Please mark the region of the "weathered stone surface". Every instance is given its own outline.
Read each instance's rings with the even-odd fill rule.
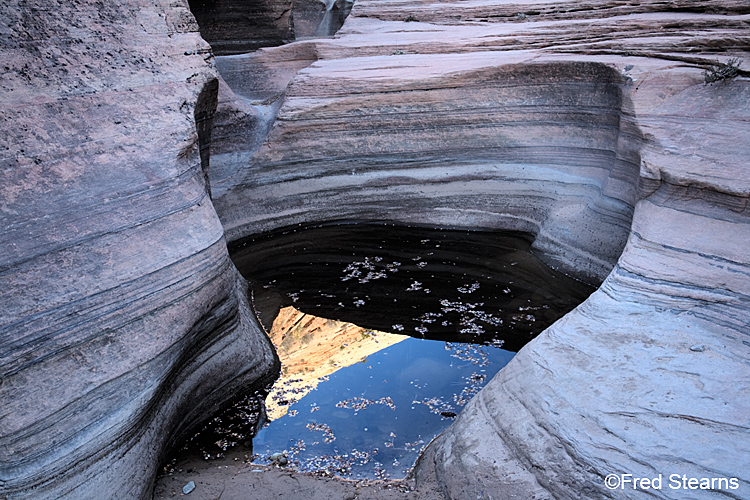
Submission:
[[[353,0],[295,0],[293,7],[293,13],[295,36],[297,40],[311,37],[332,36],[342,27],[353,6]]]
[[[276,362],[245,301],[244,286],[227,257],[224,230],[231,239],[293,223],[335,219],[370,219],[464,227],[522,229],[537,234],[536,248],[556,267],[605,284],[592,297],[522,350],[427,450],[416,472],[417,479],[434,478],[448,498],[647,498],[653,491],[610,492],[602,484],[607,473],[739,478],[738,499],[750,492],[750,338],[750,262],[747,202],[750,192],[750,83],[746,76],[704,87],[702,72],[715,58],[750,57],[750,8],[745,0],[659,2],[475,1],[456,3],[359,0],[339,35],[218,61],[234,94],[215,81],[208,50],[185,3],[141,2],[53,4],[40,0],[10,3],[0,24],[2,75],[0,215],[3,223],[0,259],[0,378],[0,494],[12,498],[145,498],[164,449],[231,392],[265,374]],[[720,494],[665,488],[654,493],[661,498],[714,498]],[[288,33],[289,6],[280,8],[281,32]],[[208,127],[217,87],[220,96],[213,128]],[[206,170],[223,227],[207,195]],[[209,141],[219,157],[206,162]]]
[[[334,39],[314,41],[316,61],[298,72],[287,88],[273,130],[250,162],[225,179],[216,206],[230,239],[293,223],[338,219],[370,219],[464,227],[524,229],[537,235],[536,247],[555,266],[589,279],[607,278],[599,291],[521,351],[463,412],[455,424],[427,448],[415,475],[436,477],[448,498],[685,498],[744,497],[750,490],[750,411],[749,264],[750,128],[750,81],[745,73],[733,80],[704,86],[703,72],[714,62],[736,56],[750,61],[750,7],[744,2],[478,2],[452,3],[374,2],[358,1],[344,27]],[[714,492],[669,488],[669,475],[738,478],[739,489]],[[609,491],[603,478],[611,473],[646,477],[665,476],[661,491]],[[274,48],[262,56],[271,62]]]
[[[258,0],[250,2],[243,0],[188,0],[191,9],[200,27],[200,34],[210,43],[215,54],[221,56],[246,53],[264,47],[270,47],[282,45],[291,41],[309,37],[332,36],[341,28],[352,7],[352,0]]]
[[[288,89],[271,135],[247,168],[236,173],[232,190],[216,197],[216,204],[229,237],[234,239],[246,234],[301,222],[343,219],[384,220],[452,227],[523,230],[537,235],[535,246],[564,269],[595,280],[604,278],[615,262],[627,237],[638,174],[637,130],[632,126],[623,94],[626,79],[612,68],[591,62],[497,65],[502,61],[492,52],[467,55],[372,57],[319,62],[299,73]],[[369,79],[377,75],[377,86]]]
[[[146,498],[164,451],[235,392],[265,376],[277,363],[267,339],[258,328],[246,299],[246,284],[229,260],[222,228],[209,199],[205,180],[213,110],[216,105],[217,79],[210,66],[210,47],[201,39],[186,3],[134,2],[12,2],[4,7],[0,30],[2,59],[0,127],[0,217],[3,226],[0,247],[0,498]]]
[[[232,186],[231,177],[248,164],[267,136],[275,120],[289,82],[299,70],[308,66],[317,59],[314,45],[309,43],[297,43],[269,50],[263,49],[247,54],[216,57],[216,63],[221,75],[218,107],[214,122],[211,150],[211,176],[212,192],[216,198]]]
[[[633,100],[638,125],[645,133],[641,167],[642,192],[636,208],[628,244],[602,289],[522,351],[465,410],[459,421],[432,446],[422,463],[435,467],[449,497],[466,498],[488,487],[488,481],[481,482],[482,471],[495,479],[489,483],[512,499],[519,483],[533,492],[541,488],[554,498],[644,498],[654,492],[606,490],[603,480],[605,475],[629,473],[636,477],[665,477],[659,498],[714,498],[710,492],[669,488],[668,476],[739,478],[739,490],[724,490],[740,496],[749,489],[748,462],[750,399],[745,392],[750,374],[747,330],[749,254],[743,242],[750,237],[746,207],[748,195],[747,129],[743,124],[750,112],[745,100],[750,88],[746,79],[717,86],[703,86],[700,71],[636,62],[638,84]],[[703,353],[690,350],[696,344],[704,344]],[[527,470],[509,478],[506,471]]]

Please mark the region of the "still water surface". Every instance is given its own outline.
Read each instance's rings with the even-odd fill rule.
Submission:
[[[275,345],[282,361],[282,374],[267,399],[270,421],[252,440],[255,461],[267,461],[272,454],[282,452],[296,469],[360,478],[404,477],[425,444],[447,427],[474,394],[511,360],[513,353],[591,294],[594,288],[552,270],[531,251],[532,237],[523,233],[450,231],[376,224],[350,224],[293,228],[237,242],[230,249],[234,263],[251,284],[255,311]]]
[[[404,477],[415,461],[421,448],[444,429],[472,396],[503,366],[512,358],[514,353],[493,347],[408,338],[370,356],[366,360],[338,370],[316,388],[292,405],[286,414],[260,431],[253,441],[254,450],[262,461],[275,452],[286,451],[289,458],[298,462],[299,470],[324,471],[359,478]]]
[[[501,345],[506,349],[516,351],[559,318],[588,297],[593,288],[551,269],[531,251],[532,236],[517,232],[479,232],[431,229],[374,224],[339,225],[289,229],[238,242],[230,249],[233,261],[253,286],[256,309],[267,328],[280,307],[291,305],[308,314],[345,321],[375,330],[441,340]]]

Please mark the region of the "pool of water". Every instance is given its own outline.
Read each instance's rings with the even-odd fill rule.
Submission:
[[[513,356],[517,350],[585,299],[595,288],[550,269],[531,250],[532,236],[522,233],[457,231],[375,224],[333,224],[311,227],[294,227],[236,242],[229,248],[234,263],[251,284],[253,306],[260,322],[276,346],[283,372],[266,398],[268,421],[249,442],[261,410],[247,397],[208,424],[199,440],[205,458],[220,456],[236,442],[252,446],[249,461],[266,462],[280,452],[290,468],[356,478],[404,478],[424,445],[448,426],[466,404]]]
[[[594,288],[549,268],[531,250],[532,236],[523,233],[444,230],[376,224],[340,224],[316,227],[297,227],[237,242],[230,249],[233,261],[252,285],[255,307],[263,324],[269,328],[280,307],[291,305],[308,314],[349,322],[376,330],[438,340],[501,345],[507,350],[516,351],[535,336],[588,297]]]
[[[318,471],[356,478],[403,478],[413,465],[422,447],[448,426],[467,401],[503,366],[512,358],[513,353],[496,347],[408,338],[336,371],[314,389],[290,405],[288,411],[259,432],[253,441],[253,452],[259,455],[256,460],[265,461],[274,453],[283,452],[297,469],[304,471]]]

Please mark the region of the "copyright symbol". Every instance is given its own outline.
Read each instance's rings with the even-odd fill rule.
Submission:
[[[610,474],[605,477],[604,483],[606,487],[611,490],[617,489],[620,485],[621,479],[619,475],[615,474]]]

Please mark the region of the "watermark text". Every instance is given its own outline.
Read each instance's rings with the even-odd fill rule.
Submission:
[[[662,473],[655,477],[639,477],[632,474],[624,473],[622,474],[609,474],[604,479],[604,483],[607,488],[611,490],[623,489],[640,490],[661,490],[667,488],[674,490],[736,490],[740,487],[739,478],[715,477],[689,477],[684,474],[671,474],[665,477]]]

